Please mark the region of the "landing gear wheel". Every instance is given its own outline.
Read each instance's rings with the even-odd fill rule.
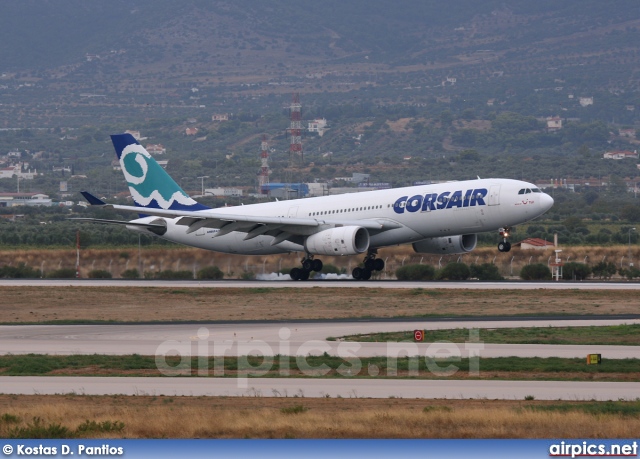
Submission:
[[[314,259],[312,263],[312,267],[311,270],[318,272],[322,271],[323,267],[323,263],[322,261],[318,259]]]
[[[384,270],[385,264],[384,260],[377,258],[375,259],[374,260],[373,269],[376,271],[380,271]]]
[[[498,250],[501,252],[509,252],[511,249],[511,244],[507,241],[503,241],[505,242],[500,242],[498,245]]]
[[[300,280],[305,281],[309,279],[310,275],[310,271],[302,270]]]
[[[304,259],[302,263],[302,269],[306,271],[311,271],[313,267],[313,264],[315,260],[310,259],[306,258],[308,259]]]
[[[370,270],[376,269],[374,268],[376,259],[374,258],[366,258],[364,262],[364,265],[365,269]]]
[[[363,280],[364,273],[365,271],[363,268],[357,267],[352,270],[352,275],[353,279],[358,280]]]
[[[299,268],[295,267],[290,270],[290,276],[292,280],[297,281],[302,279],[302,276],[303,270]]]
[[[371,278],[372,272],[371,270],[367,269],[365,269],[363,275],[361,279],[364,280],[368,280]]]

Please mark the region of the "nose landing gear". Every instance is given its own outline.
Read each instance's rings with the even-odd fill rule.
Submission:
[[[364,260],[364,267],[357,267],[352,270],[352,277],[356,280],[369,280],[371,277],[373,271],[380,271],[384,270],[385,264],[383,259],[376,258],[377,252],[376,250],[369,251]]]
[[[511,228],[507,227],[500,229],[500,236],[503,237],[503,241],[501,241],[498,245],[498,250],[501,252],[509,252],[511,249],[511,244],[508,240],[509,235]]]
[[[301,261],[302,267],[300,268],[295,267],[291,269],[290,274],[291,279],[295,281],[302,280],[308,280],[312,271],[319,272],[323,269],[323,265],[322,261],[318,259],[314,259],[313,254],[307,254]]]

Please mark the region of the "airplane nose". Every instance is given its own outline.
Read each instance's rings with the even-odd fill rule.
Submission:
[[[540,201],[541,205],[541,209],[545,212],[549,210],[552,207],[554,203],[554,199],[549,195],[543,192]]]

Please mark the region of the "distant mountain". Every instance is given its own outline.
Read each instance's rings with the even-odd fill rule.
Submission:
[[[607,61],[634,59],[639,45],[640,6],[636,0],[620,0],[612,3],[593,0],[537,1],[459,0],[449,2],[422,0],[364,0],[309,2],[290,0],[241,0],[225,1],[185,0],[178,2],[166,0],[111,0],[107,2],[23,0],[19,2],[3,2],[0,9],[0,62],[4,70],[23,71],[78,63],[89,53],[103,56],[113,50],[125,50],[135,56],[145,55],[166,65],[214,65],[222,58],[237,58],[221,67],[234,67],[248,60],[275,61],[288,65],[338,61],[391,65],[417,65],[432,62],[457,62],[461,65],[484,60],[504,64],[532,61],[574,59],[582,55],[606,57]]]
[[[108,105],[91,98],[91,109],[77,116],[93,116],[96,109],[109,117],[126,115],[113,107],[128,105],[134,108],[164,106],[152,116],[177,116],[178,112],[168,112],[166,107],[215,105],[227,110],[255,109],[260,106],[255,99],[275,95],[281,98],[295,90],[315,95],[324,103],[349,91],[378,104],[397,103],[424,105],[437,100],[443,103],[474,100],[477,107],[491,99],[510,104],[509,110],[520,111],[525,105],[536,115],[562,111],[568,96],[593,96],[597,90],[600,104],[612,94],[633,94],[628,103],[636,103],[640,73],[640,4],[635,0],[604,2],[597,0],[482,0],[456,0],[449,2],[426,0],[329,0],[305,3],[298,0],[181,0],[110,0],[106,2],[25,0],[0,4],[0,103],[22,104],[20,115],[6,114],[5,124],[31,116],[40,119],[57,114],[52,111],[24,110],[36,103],[60,110],[85,104],[87,97],[108,97]],[[550,91],[563,92],[556,99],[546,94]],[[438,94],[433,88],[454,87]]]

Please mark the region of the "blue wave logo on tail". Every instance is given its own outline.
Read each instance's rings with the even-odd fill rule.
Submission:
[[[210,208],[197,202],[187,195],[180,187],[142,146],[129,134],[111,135],[112,141],[131,194],[136,205],[140,207],[176,210],[187,210],[192,211],[209,209]]]

